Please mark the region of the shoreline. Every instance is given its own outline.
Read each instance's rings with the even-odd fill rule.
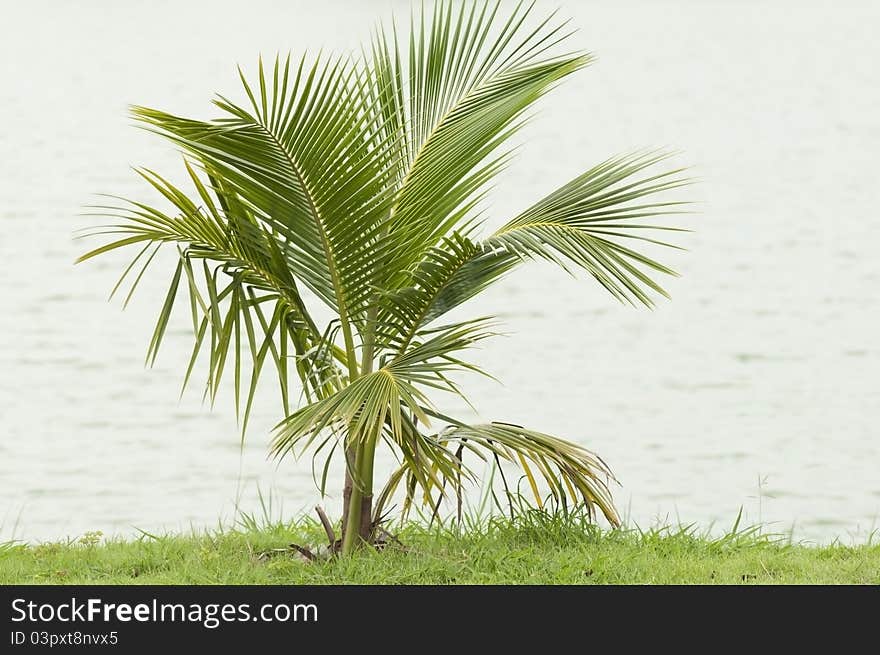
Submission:
[[[146,535],[134,540],[114,538],[105,541],[100,533],[87,533],[78,540],[32,545],[0,543],[0,584],[559,584],[880,584],[880,543],[846,546],[838,543],[823,546],[794,543],[782,535],[766,534],[756,525],[715,537],[691,527],[603,530],[580,519],[538,514],[513,519],[498,519],[460,530],[450,526],[428,528],[412,522],[394,530],[403,545],[389,545],[381,551],[365,549],[350,557],[306,562],[290,544],[319,545],[325,541],[322,528],[312,519],[185,535]]]

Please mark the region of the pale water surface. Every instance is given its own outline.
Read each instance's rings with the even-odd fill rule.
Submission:
[[[539,120],[523,134],[522,156],[500,182],[491,213],[498,222],[571,176],[611,154],[645,146],[673,146],[703,181],[688,193],[703,204],[685,241],[691,253],[668,256],[684,276],[669,283],[673,299],[652,312],[618,306],[596,285],[541,266],[522,269],[468,311],[501,314],[513,337],[489,343],[477,358],[507,386],[472,378],[468,388],[486,419],[506,419],[577,439],[604,456],[624,483],[615,496],[634,522],[681,521],[728,526],[743,505],[746,518],[812,540],[864,538],[880,518],[880,345],[880,280],[877,164],[880,153],[879,3],[611,2],[560,2],[579,28],[577,43],[599,54],[599,63],[575,77],[545,102]],[[248,512],[258,507],[258,485],[288,517],[309,509],[317,499],[308,462],[266,462],[267,433],[279,416],[273,391],[264,388],[243,455],[228,395],[210,412],[195,385],[178,403],[178,390],[190,344],[182,311],[154,370],[143,369],[143,356],[171,269],[167,259],[152,270],[125,313],[105,300],[125,257],[72,266],[85,244],[72,242],[72,230],[92,223],[76,214],[99,191],[150,199],[128,166],[139,163],[180,176],[180,159],[162,140],[130,127],[124,108],[134,102],[208,117],[211,92],[239,93],[234,62],[252,66],[258,53],[357,44],[377,16],[408,5],[384,2],[60,2],[4,2],[0,44],[0,226],[0,536],[39,540],[97,530],[121,534],[231,522],[236,497]]]

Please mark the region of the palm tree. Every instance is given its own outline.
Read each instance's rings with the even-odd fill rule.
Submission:
[[[567,270],[583,269],[619,301],[651,306],[651,292],[665,293],[649,274],[673,272],[630,246],[639,242],[661,243],[645,218],[677,212],[680,204],[656,195],[685,184],[678,170],[654,172],[664,154],[644,153],[616,157],[597,164],[486,235],[482,203],[489,183],[511,160],[510,142],[536,101],[559,82],[592,62],[589,53],[555,54],[570,35],[552,16],[534,26],[531,7],[519,7],[504,17],[498,4],[441,2],[411,19],[411,35],[403,42],[396,29],[379,28],[361,54],[260,63],[254,84],[239,70],[248,101],[240,105],[220,95],[213,101],[221,116],[208,120],[185,118],[140,106],[132,108],[134,118],[180,147],[193,196],[151,170],[137,171],[167,202],[167,209],[122,199],[96,211],[117,221],[94,232],[117,239],[81,256],[80,261],[128,245],[140,248],[119,283],[137,266],[147,267],[162,245],[175,244],[179,257],[148,348],[147,361],[154,362],[182,285],[189,298],[195,342],[184,386],[203,351],[208,350],[207,392],[213,399],[224,371],[233,368],[235,403],[245,430],[259,377],[269,367],[277,373],[285,418],[277,425],[271,448],[276,457],[310,450],[323,466],[319,487],[324,494],[329,466],[341,456],[346,466],[341,548],[344,553],[373,538],[390,498],[402,487],[407,508],[419,495],[430,504],[474,477],[465,453],[519,467],[539,505],[544,497],[619,522],[608,487],[611,473],[599,458],[581,446],[509,423],[471,425],[441,413],[428,395],[440,391],[462,394],[453,374],[480,368],[464,359],[466,349],[495,333],[491,317],[444,324],[443,315],[486,289],[524,261],[548,260]],[[374,488],[374,456],[381,443],[395,451],[399,465],[381,490]],[[332,311],[333,320],[322,326],[313,318],[317,303]],[[291,409],[292,373],[302,390],[302,406]]]

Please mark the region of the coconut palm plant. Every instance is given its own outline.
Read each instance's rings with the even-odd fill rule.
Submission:
[[[491,231],[485,228],[484,198],[490,182],[511,160],[510,140],[526,121],[533,104],[565,78],[592,62],[589,53],[559,51],[570,35],[553,16],[536,22],[531,7],[518,6],[506,15],[498,4],[441,2],[411,17],[409,37],[400,38],[396,27],[379,29],[358,55],[277,58],[269,66],[260,61],[253,82],[239,69],[245,100],[239,103],[219,95],[213,102],[220,115],[210,120],[186,118],[138,105],[131,110],[136,120],[182,149],[189,192],[149,169],[136,171],[164,199],[162,207],[120,199],[95,210],[116,220],[93,233],[114,235],[114,240],[83,255],[80,261],[129,245],[139,248],[118,285],[137,268],[135,285],[163,245],[176,246],[178,260],[148,348],[147,362],[154,363],[178,296],[188,297],[195,340],[183,385],[206,351],[208,395],[214,398],[224,373],[232,376],[236,406],[245,430],[259,379],[269,369],[280,385],[284,416],[275,431],[270,451],[278,457],[310,451],[317,460],[322,494],[332,462],[346,466],[340,547],[345,553],[374,538],[392,496],[401,493],[407,508],[416,498],[432,504],[474,477],[471,461],[492,460],[519,468],[539,503],[550,498],[618,522],[608,485],[612,475],[601,459],[580,445],[510,423],[469,424],[444,414],[432,397],[441,392],[463,395],[456,374],[480,369],[466,358],[468,348],[494,334],[495,322],[487,316],[449,323],[443,317],[526,261],[547,260],[570,272],[580,268],[620,301],[651,306],[653,293],[665,294],[650,275],[673,271],[635,249],[633,243],[664,243],[645,219],[678,211],[680,205],[661,194],[685,183],[678,170],[655,170],[665,155],[652,153],[619,156],[596,164]],[[376,448],[388,446],[400,463],[381,489],[373,485]],[[315,319],[318,304],[333,315],[325,325]]]

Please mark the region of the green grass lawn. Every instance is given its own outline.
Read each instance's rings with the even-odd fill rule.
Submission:
[[[350,558],[308,563],[287,546],[292,543],[317,544],[326,541],[319,527],[311,522],[181,536],[144,536],[133,541],[105,540],[91,533],[76,541],[30,545],[0,545],[0,583],[149,584],[664,584],[880,584],[880,545],[816,547],[796,544],[749,529],[713,538],[690,529],[670,529],[601,531],[579,520],[561,520],[537,514],[512,521],[496,521],[462,532],[449,528],[426,529],[412,524],[401,529],[398,536],[405,547],[391,546],[382,551],[366,550]]]

